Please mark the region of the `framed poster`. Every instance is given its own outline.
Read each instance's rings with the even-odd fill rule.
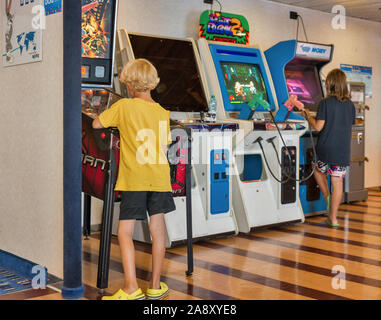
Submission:
[[[344,71],[347,77],[347,81],[350,82],[363,82],[365,85],[366,94],[366,98],[372,98],[372,67],[361,66],[345,64],[341,64],[340,68]]]
[[[8,67],[17,65],[37,62],[42,60],[42,31],[44,27],[45,15],[44,0],[2,0],[1,5],[3,30],[1,35],[2,39],[2,58],[4,67]]]

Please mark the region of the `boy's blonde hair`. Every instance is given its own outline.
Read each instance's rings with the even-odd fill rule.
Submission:
[[[155,89],[160,81],[156,68],[149,61],[145,59],[136,59],[128,62],[121,72],[120,81],[125,84],[129,83],[136,92],[142,92]]]

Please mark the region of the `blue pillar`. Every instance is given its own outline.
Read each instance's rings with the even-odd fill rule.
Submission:
[[[84,293],[84,288],[82,282],[82,242],[81,209],[81,193],[82,189],[81,168],[81,66],[81,1],[71,1],[64,1],[63,17],[64,39],[64,86],[63,90],[64,104],[63,108],[64,120],[64,166],[63,170],[64,186],[63,196],[64,204],[64,283],[62,289],[62,296],[66,299],[77,299],[83,297]]]

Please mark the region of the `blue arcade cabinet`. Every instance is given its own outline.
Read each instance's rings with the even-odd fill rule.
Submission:
[[[266,51],[265,54],[273,81],[275,90],[279,104],[279,110],[276,116],[277,121],[282,122],[288,119],[302,119],[302,115],[289,110],[283,103],[288,99],[290,95],[296,95],[301,102],[313,113],[317,112],[319,102],[323,99],[324,93],[321,76],[321,69],[327,64],[331,62],[333,54],[334,45],[326,45],[289,40],[280,42]],[[326,204],[314,177],[313,176],[306,181],[300,183],[299,190],[299,195],[305,216],[307,216],[323,214],[326,210]],[[307,177],[311,173],[313,156],[312,147],[312,143],[308,132],[300,140],[300,177]],[[312,131],[315,145],[317,141],[318,133]]]

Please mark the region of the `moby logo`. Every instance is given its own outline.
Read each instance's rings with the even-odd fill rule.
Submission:
[[[326,49],[318,48],[313,48],[312,51],[313,53],[324,54],[325,54],[327,50]]]

